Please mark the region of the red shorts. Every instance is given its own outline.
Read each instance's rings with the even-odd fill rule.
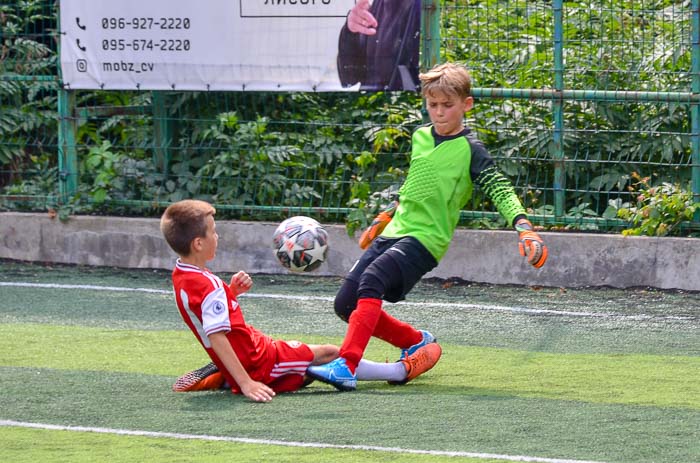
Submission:
[[[302,387],[307,369],[313,360],[314,355],[309,346],[298,341],[289,341],[275,340],[274,343],[277,355],[276,361],[269,375],[269,382],[265,381],[275,392],[279,393],[296,391]]]
[[[263,378],[260,381],[272,388],[276,393],[291,392],[300,389],[303,385],[306,372],[314,358],[314,354],[308,345],[297,341],[291,341],[275,340],[271,343],[275,351],[275,359],[268,374]],[[231,388],[233,393],[240,394],[240,390],[237,385]]]

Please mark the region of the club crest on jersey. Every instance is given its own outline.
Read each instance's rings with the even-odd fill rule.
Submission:
[[[216,301],[214,304],[213,310],[215,314],[220,314],[224,312],[225,310],[225,305],[220,301]]]

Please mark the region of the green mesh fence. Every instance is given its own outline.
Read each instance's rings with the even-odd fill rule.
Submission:
[[[62,89],[57,64],[58,23],[56,2],[38,0],[0,4],[0,207],[6,210],[57,210],[60,214],[83,213],[158,215],[166,204],[188,196],[211,200],[223,216],[254,220],[277,220],[296,212],[361,227],[400,185],[408,169],[411,132],[425,120],[419,95],[412,93],[314,93],[71,91]],[[535,221],[552,226],[616,230],[630,225],[618,217],[617,210],[637,205],[640,196],[663,184],[700,202],[700,1],[423,1],[422,68],[448,60],[464,63],[472,70],[476,103],[466,119],[483,140],[500,167],[511,179]],[[503,226],[492,204],[478,190],[463,212],[463,225]],[[697,228],[698,216],[683,225]]]

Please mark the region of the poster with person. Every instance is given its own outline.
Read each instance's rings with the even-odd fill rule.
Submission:
[[[179,0],[61,0],[60,5],[60,56],[62,85],[68,89],[114,89],[226,91],[307,91],[414,90],[417,79],[420,24],[420,4],[414,0],[302,0],[205,0],[198,2]]]

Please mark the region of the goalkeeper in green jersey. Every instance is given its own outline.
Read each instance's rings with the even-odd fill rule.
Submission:
[[[471,197],[474,183],[478,184],[496,206],[499,212],[519,234],[519,251],[537,269],[547,260],[547,248],[533,229],[511,183],[498,169],[484,146],[464,123],[464,116],[473,106],[470,74],[464,67],[447,62],[419,76],[431,124],[415,131],[412,138],[412,153],[409,173],[399,192],[399,200],[375,219],[360,239],[360,246],[366,250],[348,274],[335,298],[335,311],[349,326],[337,359],[327,364],[309,367],[306,374],[344,390],[353,390],[356,384],[355,371],[370,339],[374,336],[402,349],[402,357],[408,356],[427,344],[435,342],[435,337],[393,317],[382,309],[382,301],[396,302],[401,300],[425,274],[435,268],[446,252],[458,222],[461,209]]]

